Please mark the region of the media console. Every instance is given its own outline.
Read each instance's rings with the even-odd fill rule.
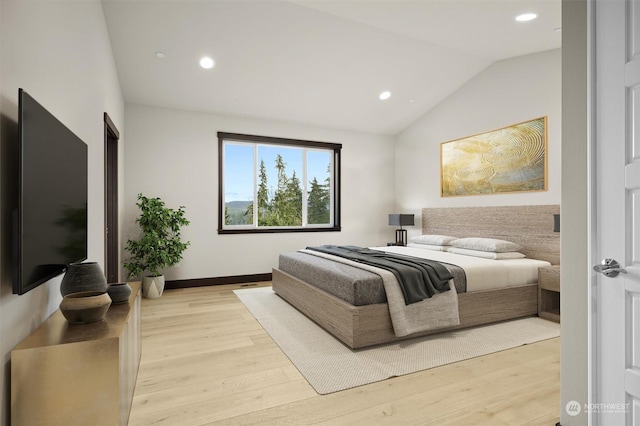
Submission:
[[[103,321],[82,325],[69,325],[59,309],[38,328],[11,351],[11,425],[43,425],[47,424],[86,425],[127,425],[141,356],[140,315],[140,282],[131,283],[132,293],[128,303],[111,305]]]

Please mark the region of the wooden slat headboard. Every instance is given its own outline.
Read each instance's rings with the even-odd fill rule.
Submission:
[[[471,207],[453,208],[422,208],[422,234],[436,234],[460,237],[482,237],[502,239],[514,242],[522,246],[521,252],[530,258],[548,261],[552,264],[560,264],[560,233],[553,232],[554,222],[553,214],[560,214],[560,205],[531,205],[527,206]]]

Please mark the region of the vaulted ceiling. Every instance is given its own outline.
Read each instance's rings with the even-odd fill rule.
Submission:
[[[220,113],[391,135],[397,134],[492,63],[498,60],[561,47],[560,0],[413,0],[282,1],[270,0],[103,0],[103,7],[125,102],[204,112]],[[515,22],[515,16],[526,12],[537,13],[538,18],[529,22]],[[199,66],[201,56],[211,56],[216,66],[208,71]],[[382,91],[391,91],[391,97],[383,102],[377,98]]]

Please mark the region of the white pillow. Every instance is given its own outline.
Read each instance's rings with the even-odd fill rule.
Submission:
[[[473,250],[478,250],[490,252],[516,252],[522,248],[520,245],[509,241],[487,238],[464,238],[460,239],[457,239],[449,243],[454,247]]]
[[[450,245],[451,242],[457,239],[457,237],[448,236],[442,235],[428,234],[417,236],[409,238],[410,242],[418,244],[424,244],[442,246]]]
[[[448,252],[452,253],[465,255],[497,260],[514,259],[518,259],[525,258],[525,255],[523,253],[515,252],[492,252],[477,250],[472,250],[452,247],[448,249]]]
[[[418,243],[419,244],[413,243],[409,243],[408,246],[411,247],[422,249],[426,249],[436,251],[448,251],[449,247],[449,246],[434,245]]]

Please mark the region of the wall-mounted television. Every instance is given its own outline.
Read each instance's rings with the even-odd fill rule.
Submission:
[[[87,257],[88,150],[87,145],[24,90],[19,88],[19,105],[18,128],[20,150],[19,167],[19,204],[14,216],[14,260],[13,293],[22,294],[64,272],[68,264],[84,261]]]

